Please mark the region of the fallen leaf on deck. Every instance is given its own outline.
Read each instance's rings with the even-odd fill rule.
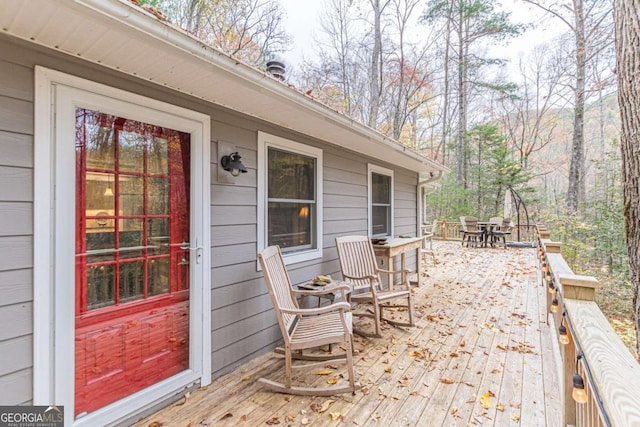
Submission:
[[[332,399],[327,399],[321,404],[323,405],[318,405],[319,407],[317,410],[312,407],[315,411],[320,413],[324,412],[329,409],[330,405],[336,401]]]
[[[307,425],[311,423],[311,421],[307,418],[303,418],[301,421],[301,425]]]
[[[153,421],[155,422],[151,422],[148,427],[159,427],[163,425],[163,423],[158,421]]]
[[[463,340],[462,342],[461,340],[460,347],[464,347],[466,346],[466,342]]]
[[[442,378],[439,380],[441,383],[448,384],[453,384],[457,381],[455,381],[451,379],[446,378]]]
[[[371,414],[371,418],[375,420],[377,420],[382,417],[379,415],[375,412]]]
[[[491,396],[490,392],[485,392],[480,398],[480,402],[481,406],[485,409],[489,409],[491,406]]]
[[[247,415],[243,415],[240,417],[241,421],[246,422],[247,420]]]
[[[502,403],[498,403],[496,406],[496,409],[500,411],[504,411],[505,407],[506,406]]]
[[[266,424],[269,425],[276,425],[280,424],[280,421],[278,417],[274,417],[266,421]]]
[[[414,350],[416,351],[411,351],[408,353],[409,357],[422,358],[426,357],[425,356],[423,352],[418,350]]]
[[[221,417],[221,421],[222,420],[233,417],[233,414],[231,413],[227,413]]]
[[[392,371],[391,367],[387,367],[383,370],[387,373],[391,373],[391,369]]]
[[[450,353],[450,357],[455,358],[459,357],[459,354],[455,352],[451,352],[453,353]]]
[[[491,372],[492,374],[496,374],[501,373],[501,370],[496,368],[495,370],[494,368]]]
[[[326,370],[321,370],[314,373],[316,375],[329,375],[333,373],[333,370],[329,369],[324,369]]]
[[[508,349],[504,346],[500,344],[499,343],[496,347],[501,350],[507,351]]]
[[[338,378],[337,377],[333,377],[326,380],[327,384],[334,385],[338,382]]]
[[[331,418],[333,421],[337,420],[341,417],[341,413],[339,412],[330,412],[329,414]]]
[[[242,378],[241,381],[248,381],[252,378],[250,376],[246,376]]]
[[[511,416],[511,420],[517,422],[521,421],[520,420],[520,416],[516,414],[512,414]]]

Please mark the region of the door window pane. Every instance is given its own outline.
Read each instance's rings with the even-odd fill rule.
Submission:
[[[159,175],[169,175],[168,162],[168,143],[167,139],[158,137],[153,137],[150,142],[148,160],[148,170],[150,174]]]
[[[144,297],[144,261],[135,261],[133,262],[124,262],[119,265],[119,299],[120,303],[133,301],[141,299]]]
[[[148,178],[148,195],[147,200],[148,210],[148,214],[153,215],[165,215],[169,213],[169,180],[165,178]]]
[[[144,168],[144,160],[146,144],[146,136],[141,134],[122,131],[118,133],[119,170],[125,172],[141,172]]]
[[[169,292],[169,258],[159,258],[157,259],[151,259],[148,264],[149,296],[159,295]]]
[[[91,310],[115,304],[115,264],[108,264],[106,265],[95,265],[87,268],[87,310]]]

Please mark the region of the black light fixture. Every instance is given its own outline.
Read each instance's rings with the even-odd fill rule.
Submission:
[[[247,168],[241,163],[241,157],[238,152],[234,152],[229,155],[226,155],[221,158],[221,165],[224,170],[230,172],[232,176],[237,176],[241,173],[247,173]]]
[[[557,296],[554,295],[550,309],[551,312],[553,313],[557,313],[559,310],[559,302]]]
[[[554,294],[556,293],[556,289],[555,284],[553,279],[549,279],[551,280],[548,283],[548,291],[550,294]]]
[[[578,371],[578,365],[579,361],[583,358],[583,353],[579,353],[576,359],[576,367],[572,382],[573,382],[573,387],[572,396],[574,400],[578,403],[582,404],[586,403],[588,399],[587,396],[584,385],[584,381],[582,377]]]

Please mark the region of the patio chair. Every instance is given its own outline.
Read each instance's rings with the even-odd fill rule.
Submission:
[[[496,243],[501,239],[505,248],[507,247],[506,240],[506,236],[510,235],[511,223],[511,218],[493,217],[490,219],[491,229],[490,233],[492,246]]]
[[[257,255],[260,262],[265,280],[274,308],[285,346],[275,350],[285,355],[285,382],[281,383],[261,377],[258,381],[274,391],[291,394],[313,396],[327,396],[355,391],[357,387],[353,365],[352,320],[350,304],[344,300],[349,287],[345,285],[331,288],[331,292],[341,291],[343,300],[324,307],[309,309],[300,308],[296,296],[308,294],[318,295],[318,291],[310,291],[294,290],[278,246],[270,246]],[[308,363],[294,366],[293,359],[318,362],[338,359],[347,363],[348,385],[333,387],[300,387],[292,385],[292,368],[306,368],[326,363]],[[305,354],[303,351],[330,344],[338,344],[345,347],[344,353],[336,354]]]
[[[477,222],[478,222],[477,218],[468,216],[460,216],[460,221],[462,229],[461,232],[463,233],[462,244],[463,246],[466,240],[468,248],[472,240],[475,247],[478,247],[478,243],[482,244],[485,236],[485,231],[478,228]]]
[[[398,271],[378,269],[373,246],[369,238],[365,236],[348,236],[336,238],[337,251],[344,280],[352,284],[351,302],[371,304],[373,310],[362,313],[353,313],[354,317],[369,317],[374,319],[375,329],[374,333],[367,332],[353,328],[354,332],[363,336],[370,336],[381,337],[381,320],[391,324],[399,326],[414,326],[413,309],[410,286],[407,278],[409,270]],[[403,278],[402,289],[386,290],[381,289],[381,281],[380,277],[381,273],[401,274]],[[408,312],[408,322],[402,322],[383,317],[384,309],[405,308]],[[402,300],[402,304],[391,304],[392,302]]]
[[[422,259],[427,255],[431,255],[435,264],[435,252],[433,249],[433,238],[437,231],[438,224],[438,220],[435,218],[431,225],[423,224],[422,229],[423,242],[421,252]],[[429,245],[426,245],[427,241]]]

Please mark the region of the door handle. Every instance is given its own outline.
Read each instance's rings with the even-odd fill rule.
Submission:
[[[201,260],[202,253],[203,247],[199,246],[197,240],[196,241],[196,246],[192,247],[190,245],[188,242],[182,242],[180,246],[181,251],[182,250],[189,250],[189,251],[194,253],[195,257],[196,264],[200,264]],[[181,263],[178,265],[186,265]],[[188,264],[188,261],[185,263]]]

